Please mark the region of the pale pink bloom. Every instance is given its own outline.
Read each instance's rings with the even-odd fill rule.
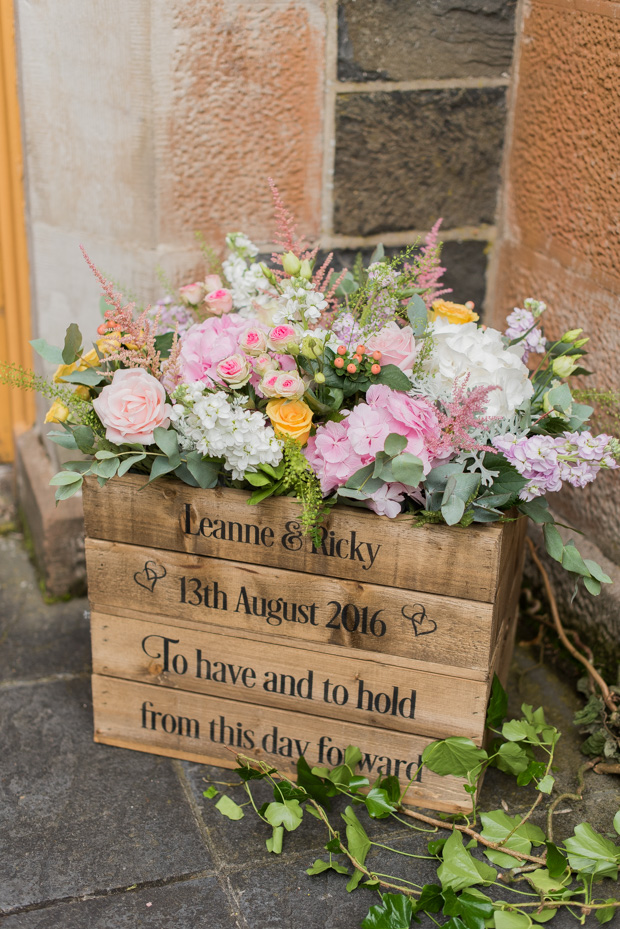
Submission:
[[[371,355],[375,350],[383,353],[379,363],[383,366],[389,364],[394,364],[404,372],[411,373],[418,350],[415,341],[412,328],[408,326],[401,328],[396,322],[390,321],[380,331],[366,340],[366,346]]]
[[[304,382],[297,372],[287,371],[280,372],[275,383],[276,396],[280,398],[291,399],[301,399],[305,392],[306,386]]]
[[[401,505],[405,495],[409,489],[401,483],[393,482],[394,483],[384,484],[371,494],[368,494],[370,498],[367,503],[368,508],[372,510],[379,515],[384,515],[390,518],[396,517],[401,511]]]
[[[273,369],[267,371],[258,385],[258,389],[263,396],[270,398],[275,398],[279,397],[277,390],[278,379],[281,372]]]
[[[239,346],[245,353],[258,356],[262,355],[267,347],[267,338],[265,332],[261,329],[257,327],[250,327],[241,336],[239,340]]]
[[[266,353],[263,353],[253,359],[253,368],[255,373],[261,376],[265,375],[269,371],[278,370],[278,363],[272,356]]]
[[[154,429],[158,427],[167,428],[170,421],[171,406],[165,402],[165,389],[159,381],[141,368],[117,369],[110,384],[104,387],[99,396],[93,400],[93,406],[99,418],[106,429],[106,439],[114,444],[135,443],[146,445],[154,444]]]
[[[249,381],[252,369],[247,357],[239,352],[229,356],[219,363],[216,369],[217,373],[222,380],[230,386],[236,389],[243,387]]]
[[[198,381],[214,380],[219,381],[216,369],[219,362],[236,352],[240,335],[247,327],[247,321],[236,314],[220,317],[212,317],[189,328],[182,338],[179,359],[183,374],[183,381],[187,383]]]
[[[289,345],[297,345],[299,342],[299,337],[296,331],[292,326],[286,324],[282,324],[275,327],[270,331],[268,341],[269,347],[276,351],[285,351]]]
[[[200,282],[196,282],[181,287],[179,290],[179,294],[183,303],[186,305],[195,306],[203,299],[206,293],[206,289],[204,283]]]
[[[387,437],[390,432],[395,431],[391,426],[390,417],[386,416],[384,410],[372,407],[362,402],[353,408],[347,419],[347,428],[348,436],[354,451],[360,455],[368,455],[375,456],[377,452],[382,451]]]
[[[204,281],[205,293],[209,293],[213,291],[219,290],[223,288],[223,283],[219,275],[215,274],[211,274],[206,276]]]
[[[384,411],[390,423],[390,431],[403,436],[407,439],[407,445],[405,450],[422,459],[425,474],[431,470],[433,457],[428,450],[436,448],[441,436],[441,431],[435,410],[429,402],[419,398],[415,399],[400,391],[395,391],[384,385],[373,385],[367,390],[366,399],[371,407]]]
[[[322,492],[326,495],[331,492],[334,488],[343,484],[358,470],[363,466],[363,459],[353,450],[347,434],[346,421],[338,423],[329,421],[317,428],[316,435],[309,438],[307,445],[303,451],[310,464],[320,480]]]
[[[284,371],[288,371],[297,370],[297,364],[295,359],[292,355],[288,354],[275,354],[275,358],[280,367],[280,369]]]
[[[204,298],[204,302],[208,312],[213,316],[221,316],[230,312],[233,305],[233,300],[231,292],[226,289],[222,288],[209,292]]]

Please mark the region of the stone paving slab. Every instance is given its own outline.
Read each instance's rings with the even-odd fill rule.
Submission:
[[[214,929],[230,929],[237,926],[238,910],[229,904],[228,898],[220,886],[215,875],[156,887],[142,888],[97,898],[58,904],[8,917],[2,923],[2,929],[144,929]]]
[[[0,743],[3,747],[0,791],[0,911],[26,905],[212,869],[213,864],[169,759],[94,744],[92,740],[92,708],[88,683],[80,679],[0,690]]]

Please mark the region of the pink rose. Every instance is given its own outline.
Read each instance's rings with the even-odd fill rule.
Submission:
[[[217,373],[221,379],[232,387],[237,389],[242,387],[249,381],[252,370],[247,358],[243,354],[235,353],[222,361],[218,364],[216,369]]]
[[[233,305],[232,293],[226,289],[222,288],[209,292],[204,298],[204,302],[209,313],[213,316],[221,316],[230,312]]]
[[[297,372],[280,372],[275,382],[276,397],[290,399],[301,399],[305,392],[305,385],[302,379]]]
[[[278,370],[278,365],[276,360],[266,353],[263,353],[254,358],[253,363],[253,368],[255,373],[263,377],[268,372]]]
[[[116,369],[111,383],[103,388],[98,398],[93,400],[93,406],[106,431],[106,439],[114,444],[135,443],[150,445],[154,442],[154,429],[158,427],[167,428],[170,421],[171,406],[165,402],[165,390],[156,378],[140,368]]]
[[[412,371],[415,359],[418,351],[411,326],[400,327],[393,321],[386,324],[379,332],[367,339],[366,344],[369,354],[379,350],[382,354],[380,365],[394,364],[404,372],[408,373]]]
[[[219,275],[215,274],[211,274],[206,276],[204,281],[205,293],[206,294],[223,288],[223,284],[221,279]]]
[[[194,306],[198,304],[204,297],[207,292],[205,286],[202,282],[194,282],[196,283],[185,285],[178,290],[182,301],[185,305]]]
[[[198,381],[214,380],[219,381],[216,369],[219,362],[236,352],[240,335],[247,327],[247,320],[235,314],[221,317],[212,317],[189,328],[182,338],[179,359],[183,374],[183,381],[187,383]]]
[[[268,341],[269,347],[278,352],[285,352],[290,345],[297,346],[299,342],[299,337],[296,331],[292,326],[286,324],[282,324],[273,328],[269,334],[269,339]]]
[[[269,370],[263,377],[258,386],[260,392],[264,397],[275,398],[279,397],[277,390],[277,382],[281,372],[277,370]]]
[[[258,356],[265,352],[267,345],[267,341],[266,334],[260,329],[256,327],[252,327],[247,329],[241,336],[239,340],[239,347],[248,354]]]

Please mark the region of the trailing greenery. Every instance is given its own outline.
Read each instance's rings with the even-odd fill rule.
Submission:
[[[620,863],[620,846],[583,822],[563,842],[553,841],[552,816],[557,800],[549,804],[546,832],[529,819],[545,798],[550,800],[554,788],[553,761],[560,733],[546,722],[543,710],[523,704],[522,717],[502,723],[507,704],[506,693],[495,678],[486,722],[495,739],[487,751],[466,738],[456,737],[430,743],[423,753],[420,767],[404,791],[395,775],[379,776],[373,784],[356,770],[363,757],[359,747],[348,746],[342,764],[334,768],[310,767],[303,756],[297,761],[297,783],[269,764],[239,754],[237,771],[249,800],[242,806],[212,785],[203,794],[208,801],[220,796],[215,805],[220,813],[234,821],[245,817],[243,806],[250,806],[271,831],[265,842],[269,853],[281,854],[286,833],[300,828],[307,813],[320,820],[326,829],[326,856],[316,859],[306,873],[314,876],[330,869],[346,877],[348,893],[361,885],[377,892],[380,899],[361,922],[361,929],[408,929],[424,915],[439,926],[440,914],[447,918],[446,929],[522,929],[552,920],[559,912],[566,912],[582,923],[592,913],[600,925],[610,921],[620,906],[620,899],[608,896],[598,886],[603,879],[617,880]],[[403,800],[422,767],[441,776],[449,775],[464,778],[464,788],[471,796],[474,810],[468,815],[436,819],[403,806]],[[519,785],[534,784],[537,794],[525,816],[510,816],[503,810],[477,811],[476,798],[479,782],[489,765],[515,776]],[[393,818],[415,830],[448,834],[428,840],[428,855],[415,856],[371,841],[358,812],[376,820]],[[414,864],[406,879],[374,871],[366,859],[373,845],[408,858],[434,859],[437,864],[437,883],[416,884]],[[273,800],[258,807],[252,788],[256,780],[267,781],[273,790]],[[337,819],[331,814],[331,799],[342,796],[350,802]],[[620,835],[620,810],[613,819],[614,832]],[[478,846],[487,860],[471,853]],[[521,874],[519,887],[512,886],[516,876]]]

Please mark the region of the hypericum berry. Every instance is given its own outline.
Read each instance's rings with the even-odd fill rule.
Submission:
[[[357,346],[356,351],[357,354],[361,355],[365,354],[366,350],[366,347],[362,344],[361,344]]]
[[[337,368],[342,368],[344,365],[344,360],[340,357],[336,357],[334,360],[334,366]]]
[[[345,355],[347,350],[345,345],[339,345],[337,349],[338,356],[339,355]]]
[[[379,374],[381,370],[381,366],[378,364],[373,364],[371,368],[371,373],[374,375]]]
[[[356,352],[353,356],[353,360],[358,363],[361,363],[362,359],[362,355]]]
[[[115,314],[115,310],[111,309],[107,309],[104,313],[104,318],[108,319],[112,318]]]
[[[97,333],[102,336],[106,334],[108,331],[108,326],[106,323],[102,323],[101,325],[97,327]]]
[[[372,358],[377,362],[381,360],[382,354],[380,351],[374,351],[372,354]]]
[[[357,371],[357,367],[355,364],[351,363],[347,365],[347,369],[346,369],[349,374],[355,374]]]

